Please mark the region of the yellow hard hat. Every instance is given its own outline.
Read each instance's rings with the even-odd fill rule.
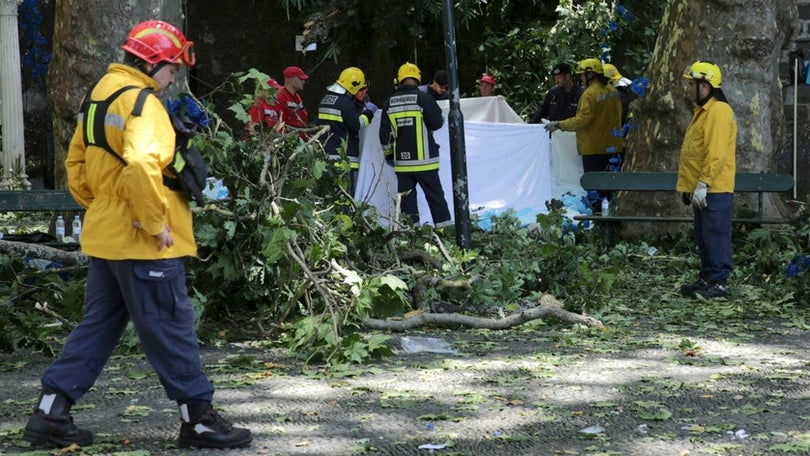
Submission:
[[[580,61],[577,66],[575,70],[576,73],[579,74],[586,72],[593,72],[597,74],[604,74],[603,66],[600,60],[595,58],[588,58]]]
[[[602,64],[604,76],[608,78],[610,83],[614,85],[623,77],[620,73],[618,69],[615,65],[608,63]]]
[[[409,78],[413,78],[417,80],[417,83],[421,82],[421,72],[417,66],[412,63],[407,62],[400,66],[397,75],[397,80],[400,84],[404,79]]]
[[[698,60],[689,66],[685,71],[683,75],[684,78],[707,81],[713,88],[720,88],[722,81],[722,75],[719,67],[714,63]]]
[[[348,67],[341,72],[337,81],[336,82],[342,87],[348,91],[351,95],[355,95],[359,91],[368,87],[365,79],[364,72],[358,68],[354,67]]]

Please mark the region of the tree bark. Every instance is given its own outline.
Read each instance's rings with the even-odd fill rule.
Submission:
[[[144,0],[136,2],[121,0],[57,0],[56,5],[52,56],[47,77],[48,92],[53,111],[54,145],[55,154],[54,175],[55,188],[66,189],[66,177],[64,165],[68,147],[76,125],[76,116],[81,100],[89,86],[104,74],[109,63],[120,62],[123,54],[120,48],[131,28],[139,22],[154,19],[164,20],[182,29],[182,0]],[[184,82],[178,75],[178,86],[183,86]]]
[[[78,251],[71,252],[40,244],[12,241],[0,240],[0,254],[21,258],[29,257],[45,259],[59,263],[64,266],[85,265],[89,263],[89,258],[85,255]]]
[[[737,172],[777,172],[776,158],[781,150],[786,122],[782,105],[781,85],[778,72],[781,53],[791,42],[797,26],[798,11],[792,0],[685,0],[668,3],[661,24],[660,31],[646,76],[651,81],[647,95],[633,103],[632,108],[638,127],[628,138],[628,154],[624,169],[630,171],[676,171],[684,133],[691,119],[694,102],[688,98],[682,73],[694,60],[706,60],[717,64],[722,70],[722,88],[735,113],[738,124],[737,153]],[[617,200],[616,209],[635,208],[640,212],[667,215],[688,215],[692,210],[679,203],[679,194],[663,194],[652,197],[648,194],[621,194]],[[769,196],[765,206],[766,216],[785,215],[785,207],[777,194]],[[669,224],[635,224],[627,227],[637,234],[679,228]],[[747,196],[749,207],[755,207],[754,196]],[[743,201],[743,196],[738,196],[737,205]]]
[[[464,327],[482,329],[496,329],[500,330],[518,326],[526,322],[543,318],[571,324],[578,324],[603,329],[603,324],[598,320],[588,316],[574,313],[567,311],[553,296],[546,294],[541,297],[538,306],[500,319],[483,318],[458,314],[430,313],[420,312],[413,316],[398,320],[384,320],[369,318],[365,320],[365,325],[373,329],[396,331],[402,331],[424,326],[451,327],[449,328]]]

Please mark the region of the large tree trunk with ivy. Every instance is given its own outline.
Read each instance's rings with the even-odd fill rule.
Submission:
[[[152,19],[164,20],[181,27],[182,4],[181,0],[145,0],[136,2],[120,0],[59,0],[56,4],[56,10],[53,39],[53,57],[49,67],[47,79],[49,98],[53,109],[55,161],[54,172],[55,188],[66,188],[66,177],[64,165],[68,146],[76,124],[76,116],[80,102],[88,87],[104,74],[109,63],[121,62],[122,52],[120,47],[130,29],[137,23]]]
[[[649,93],[632,105],[638,129],[631,133],[628,143],[628,160],[624,169],[628,171],[676,171],[684,133],[690,121],[694,104],[687,96],[682,75],[686,67],[696,60],[707,60],[719,65],[723,74],[722,88],[735,112],[738,124],[737,157],[737,172],[776,172],[776,156],[782,147],[785,122],[778,68],[781,51],[790,44],[797,22],[798,13],[793,0],[688,0],[668,3],[661,23],[660,32],[646,75],[650,81]],[[670,193],[658,195],[654,198],[636,193],[619,195],[616,208],[620,211],[635,207],[638,212],[677,215],[690,215],[691,209],[681,204],[679,195]],[[765,211],[769,216],[786,211],[778,194],[766,196]],[[653,230],[674,229],[672,224],[656,224],[652,227],[638,225],[625,227],[639,233],[649,233]],[[754,196],[750,196],[749,207],[755,207]],[[737,205],[744,203],[744,197],[738,196]]]

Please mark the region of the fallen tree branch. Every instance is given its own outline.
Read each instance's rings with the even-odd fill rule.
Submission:
[[[541,297],[539,306],[498,319],[477,317],[458,314],[420,313],[414,316],[399,320],[384,320],[368,318],[364,321],[365,325],[373,329],[397,331],[403,331],[424,326],[455,327],[459,326],[480,329],[506,329],[517,326],[529,321],[539,319],[550,319],[572,324],[578,324],[603,329],[604,325],[597,319],[565,310],[559,302],[553,296],[546,294]]]
[[[29,257],[40,258],[52,261],[57,262],[64,266],[75,265],[87,265],[89,262],[89,257],[78,251],[71,252],[40,244],[12,241],[0,240],[0,254],[5,254],[13,257],[22,258]]]

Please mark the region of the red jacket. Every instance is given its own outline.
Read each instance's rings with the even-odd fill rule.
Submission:
[[[275,103],[271,104],[263,99],[258,99],[255,105],[250,109],[249,114],[253,122],[260,123],[264,122],[269,127],[274,127],[282,119],[286,125],[297,128],[304,128],[307,126],[308,114],[303,104],[302,99],[299,94],[293,94],[283,87],[277,93]]]

